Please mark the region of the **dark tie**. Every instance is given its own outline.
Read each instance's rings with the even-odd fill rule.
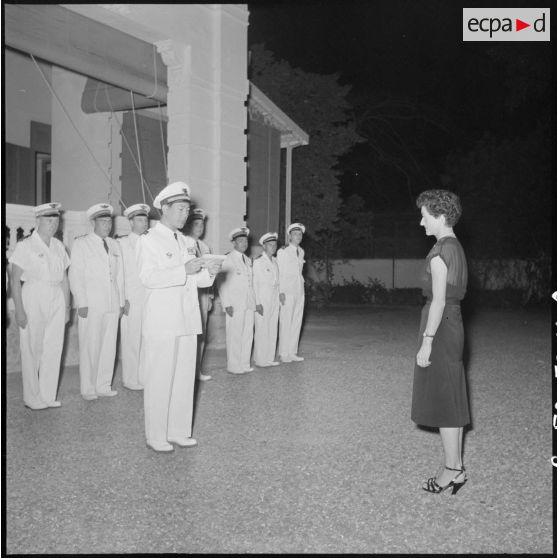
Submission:
[[[247,265],[247,260],[244,254],[242,254],[242,257],[245,264]]]
[[[175,233],[177,232],[173,233],[174,237],[180,247],[180,242],[179,244],[177,233]]]
[[[105,238],[101,239],[103,240],[103,245],[105,250],[107,254],[109,253],[109,249]]]
[[[201,257],[202,253],[201,254],[201,249],[198,241],[196,239],[196,255],[197,257]]]
[[[298,246],[296,250],[297,253],[297,257],[299,257],[299,250]]]

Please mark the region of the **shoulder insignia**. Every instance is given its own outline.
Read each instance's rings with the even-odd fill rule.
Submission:
[[[88,233],[86,233],[75,237],[74,240],[75,240],[86,237],[87,235],[88,237]]]

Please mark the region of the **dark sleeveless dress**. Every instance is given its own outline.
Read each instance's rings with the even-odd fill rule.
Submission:
[[[460,303],[465,294],[467,285],[467,264],[461,244],[455,237],[444,237],[437,241],[427,256],[421,280],[423,284],[423,294],[428,298],[422,310],[417,353],[422,343],[432,296],[432,281],[430,269],[430,262],[433,257],[440,256],[448,269],[446,292],[446,303],[441,321],[432,342],[432,349],[430,359],[431,363],[427,368],[419,367],[415,362],[411,418],[416,424],[433,427],[461,427],[470,423],[469,407],[463,358],[464,334]]]

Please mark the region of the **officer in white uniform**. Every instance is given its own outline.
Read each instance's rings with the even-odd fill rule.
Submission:
[[[280,364],[275,359],[277,341],[279,310],[279,272],[276,259],[274,255],[277,250],[278,233],[267,232],[258,240],[263,249],[263,254],[253,261],[253,279],[256,303],[255,324],[254,353],[255,364],[260,367],[276,366]]]
[[[219,290],[222,305],[226,314],[226,332],[227,372],[234,374],[243,374],[253,370],[250,365],[250,360],[253,342],[254,328],[255,297],[252,280],[252,269],[251,260],[244,253],[248,246],[249,228],[241,227],[230,232],[229,238],[233,245],[234,249],[228,253],[222,267],[225,277],[220,285]]]
[[[195,446],[198,442],[192,437],[193,399],[195,379],[197,336],[202,331],[198,297],[198,287],[210,286],[220,268],[220,261],[196,258],[194,247],[180,231],[184,226],[189,213],[190,195],[188,186],[183,182],[175,182],[165,187],[155,198],[154,207],[162,211],[160,222],[139,238],[136,251],[140,279],[146,290],[142,329],[142,341],[140,365],[144,371],[144,395],[145,429],[147,445],[155,451],[165,452],[174,451],[173,443],[181,447]]]
[[[280,310],[279,355],[283,362],[302,361],[303,357],[297,356],[299,339],[303,315],[305,297],[304,288],[304,280],[302,273],[304,262],[304,251],[300,246],[305,228],[302,223],[294,223],[288,226],[289,244],[285,247],[279,249],[277,253],[277,260],[279,271],[280,297],[281,306]]]
[[[78,330],[80,361],[79,367],[80,377],[80,389],[83,399],[93,400],[101,396],[113,396],[117,394],[111,387],[114,370],[119,319],[124,309],[124,285],[122,256],[119,243],[108,236],[112,228],[113,207],[106,203],[100,203],[90,207],[86,213],[93,226],[93,231],[74,240],[71,252],[71,263],[69,271],[70,286],[78,311]]]
[[[19,242],[9,260],[11,264],[12,292],[15,308],[15,319],[19,327],[24,404],[34,410],[45,409],[49,407],[60,407],[61,403],[56,400],[65,325],[69,321],[70,293],[66,271],[70,261],[63,244],[53,236],[58,229],[61,204],[55,202],[35,206],[36,227],[32,234]]]
[[[202,373],[203,359],[207,338],[208,313],[212,311],[214,297],[213,286],[198,289],[199,302],[201,315],[202,327],[202,332],[198,337],[196,375],[199,381],[208,381],[212,379],[211,375]],[[196,208],[190,212],[187,223],[188,234],[188,238],[194,242],[196,257],[200,257],[204,255],[211,254],[211,248],[200,238],[204,235],[206,215],[202,208]]]
[[[124,273],[124,287],[125,299],[124,312],[120,322],[120,336],[122,367],[122,380],[124,387],[133,390],[143,390],[143,380],[140,376],[139,360],[141,341],[141,329],[145,289],[139,278],[139,273],[136,260],[136,245],[140,236],[146,232],[149,226],[149,219],[150,205],[140,203],[128,207],[124,212],[124,216],[129,219],[131,230],[130,235],[118,239],[121,248]]]

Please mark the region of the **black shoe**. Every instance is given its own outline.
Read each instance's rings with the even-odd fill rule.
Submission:
[[[455,495],[460,488],[464,485],[467,480],[465,473],[465,468],[457,469],[451,468],[446,466],[445,469],[453,471],[457,471],[458,473],[448,484],[444,486],[440,486],[437,482],[435,477],[431,477],[423,484],[422,488],[427,492],[437,494],[442,492],[448,488],[452,486],[452,490],[451,494]],[[461,482],[456,482],[456,480],[462,473],[465,476]]]

